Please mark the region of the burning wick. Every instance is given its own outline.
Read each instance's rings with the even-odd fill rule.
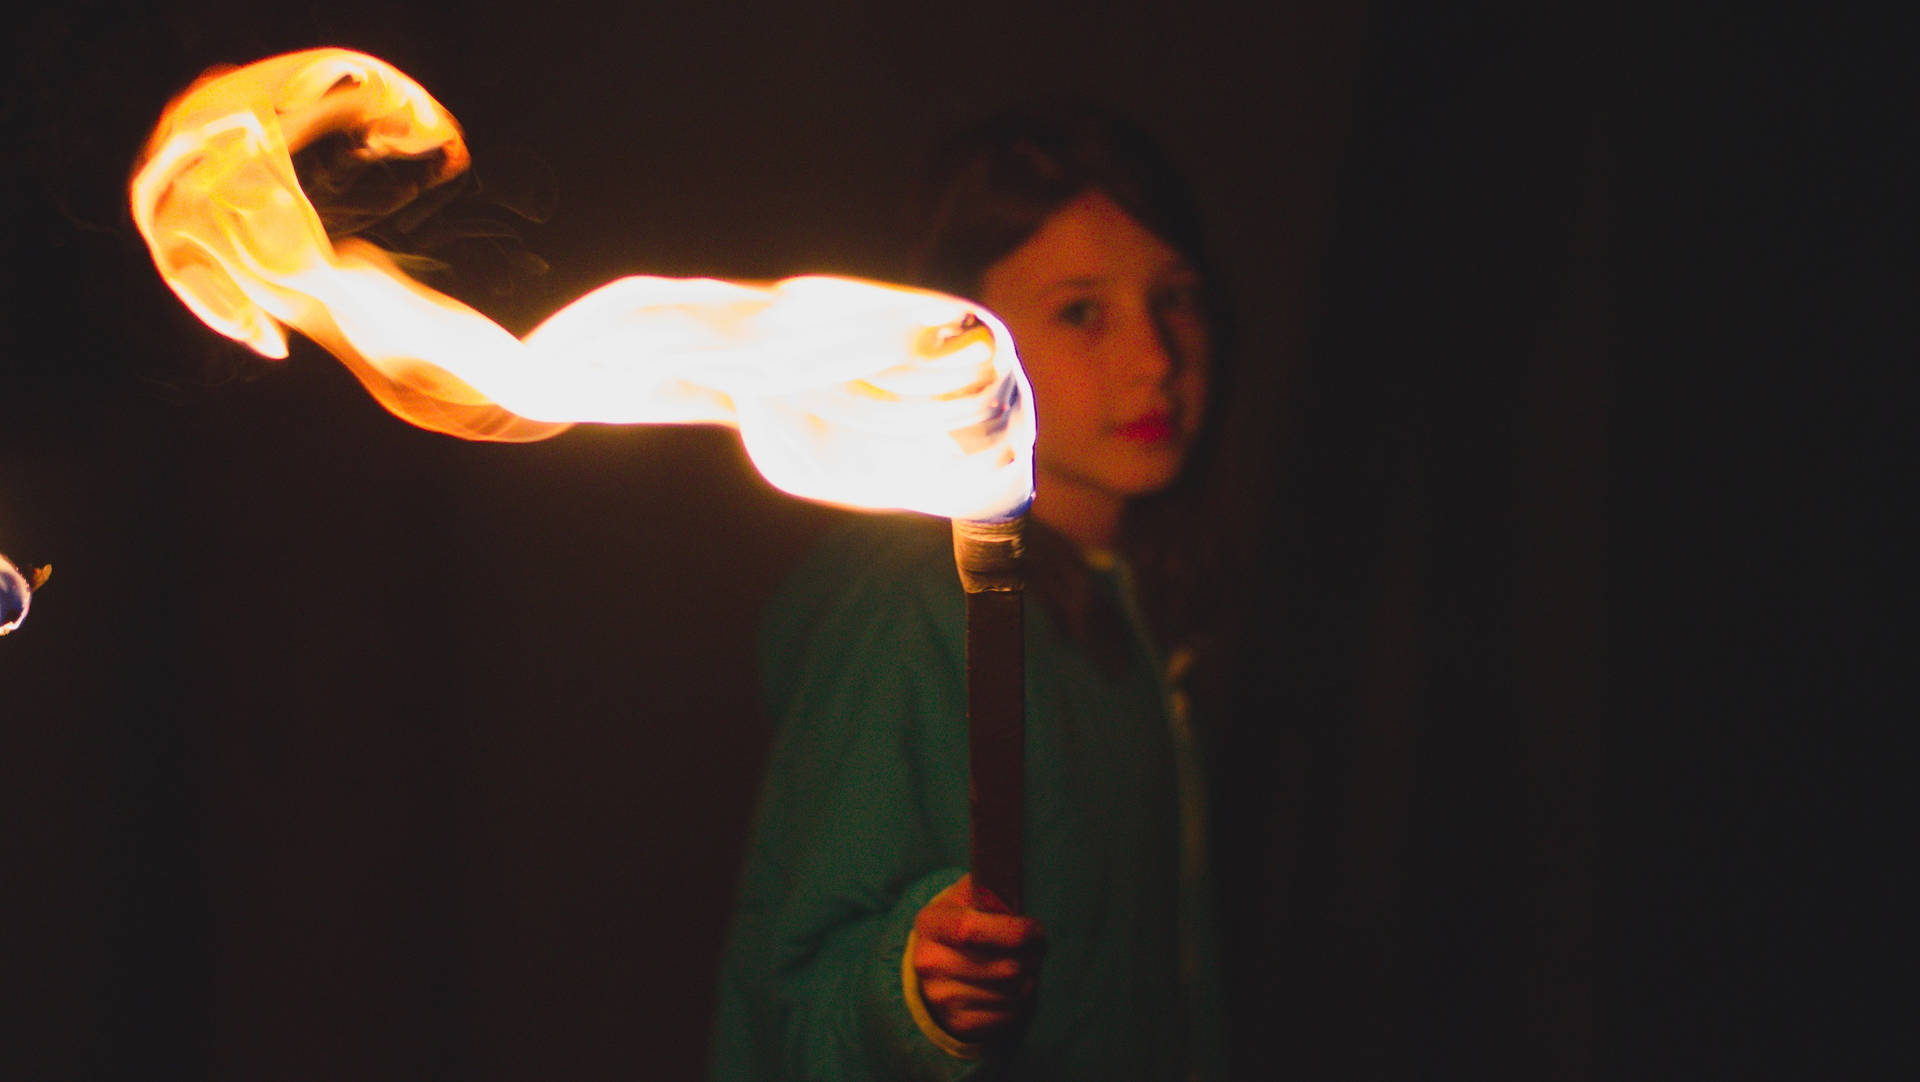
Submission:
[[[45,584],[51,573],[51,565],[46,565],[34,570],[30,578],[19,570],[4,554],[0,554],[0,636],[8,635],[23,624],[30,607],[32,593]]]
[[[421,86],[381,60],[341,49],[316,49],[209,73],[167,105],[129,185],[132,214],[167,285],[205,324],[269,358],[285,358],[289,326],[331,351],[391,413],[422,427],[467,439],[522,441],[548,438],[575,423],[720,423],[737,427],[750,458],[770,483],[796,496],[858,508],[912,510],[953,519],[957,566],[967,595],[976,883],[1010,908],[1019,906],[1024,700],[1021,528],[1034,491],[1032,394],[1004,326],[990,313],[962,299],[915,289],[839,278],[801,277],[762,286],[705,279],[622,278],[578,299],[520,340],[486,316],[406,276],[385,252],[357,237],[333,242],[298,181],[291,154],[323,137],[344,134],[364,161],[398,158],[420,163],[430,185],[456,177],[470,161],[458,125]]]

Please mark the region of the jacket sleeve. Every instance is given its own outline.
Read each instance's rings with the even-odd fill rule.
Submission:
[[[902,955],[918,909],[965,871],[967,826],[964,682],[943,594],[918,592],[887,576],[868,576],[836,587],[814,603],[769,619],[763,638],[769,704],[779,725],[742,881],[741,898],[723,967],[713,1077],[835,1080],[964,1078],[978,1066],[936,1047],[914,1022],[902,986]]]

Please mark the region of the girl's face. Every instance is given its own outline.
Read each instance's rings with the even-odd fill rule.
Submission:
[[[1209,379],[1209,338],[1199,275],[1183,256],[1137,222],[1105,195],[1095,190],[1065,205],[1021,246],[986,270],[978,299],[1002,318],[1011,333],[1032,386],[1038,426],[1036,457],[1037,514],[1055,525],[1070,517],[1100,522],[1099,531],[1109,535],[1128,499],[1162,490],[1178,476],[1203,419]]]

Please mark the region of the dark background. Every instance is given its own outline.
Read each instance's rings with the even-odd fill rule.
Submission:
[[[583,429],[531,446],[466,445],[384,415],[330,357],[300,341],[286,363],[261,362],[200,327],[161,286],[121,205],[130,162],[163,102],[206,66],[326,43],[372,51],[421,81],[464,123],[484,183],[551,197],[517,243],[458,248],[468,298],[517,331],[618,274],[884,273],[900,209],[930,141],[1004,101],[1065,89],[1111,103],[1157,131],[1193,178],[1243,330],[1213,527],[1242,539],[1243,647],[1216,800],[1230,894],[1242,1078],[1858,1077],[1909,1045],[1878,984],[1905,980],[1875,930],[1904,876],[1895,749],[1912,716],[1901,575],[1916,317],[1912,32],[1879,19],[1758,7],[1683,15],[1383,2],[1368,4],[1007,4],[479,5],[76,5],[14,21],[0,400],[0,552],[56,571],[23,630],[0,644],[5,1017],[30,1023],[4,1046],[7,1078],[697,1077],[721,937],[766,735],[752,692],[753,613],[831,513],[768,492],[723,430]],[[1618,357],[1628,357],[1634,393],[1613,404]],[[543,257],[545,275],[516,272],[512,250]]]

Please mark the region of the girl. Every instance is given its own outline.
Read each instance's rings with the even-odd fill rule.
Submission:
[[[1193,466],[1214,390],[1217,323],[1192,204],[1157,150],[1138,130],[1095,110],[1073,109],[1008,115],[957,140],[936,163],[933,205],[916,256],[920,284],[980,300],[1009,326],[1033,388],[1038,424],[1036,495],[1029,522],[1027,677],[1026,913],[1012,916],[969,884],[964,605],[945,522],[861,516],[829,536],[771,605],[761,633],[763,690],[779,724],[723,968],[712,1070],[715,1079],[808,1078],[841,1080],[962,1077],[987,1067],[1002,1077],[1044,1079],[1217,1079],[1223,1070],[1219,975],[1205,846],[1203,772],[1180,684],[1194,636],[1192,566],[1154,525]]]

